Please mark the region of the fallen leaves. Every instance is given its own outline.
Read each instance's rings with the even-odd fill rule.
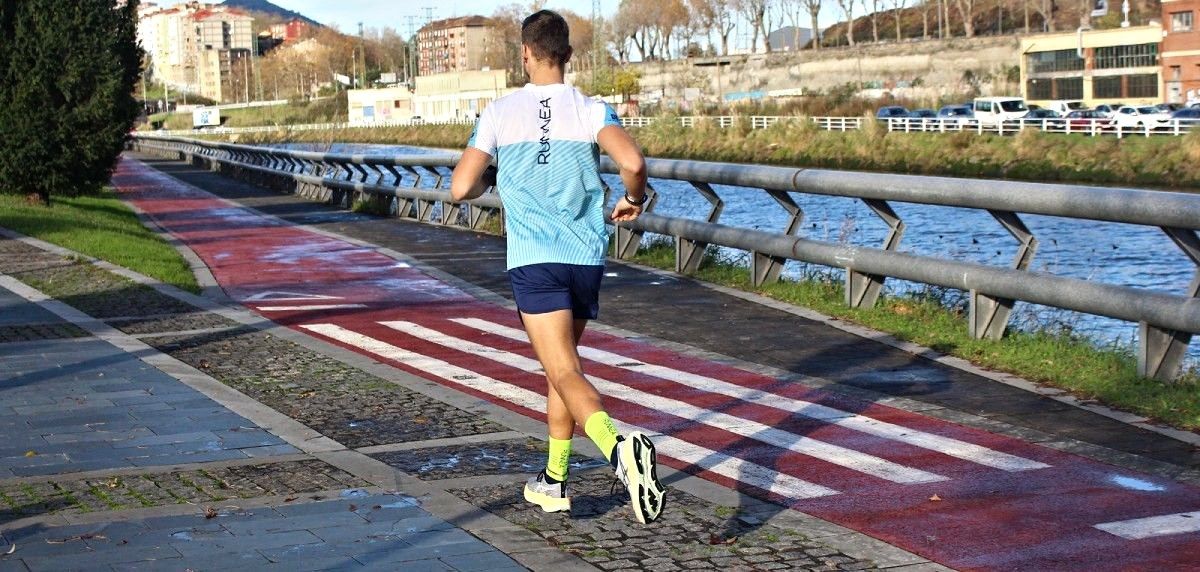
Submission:
[[[354,504],[350,504],[348,508],[349,512],[353,512],[357,511],[358,507]]]
[[[939,502],[943,500],[936,494],[935,494],[930,497],[929,496],[929,500],[935,502]]]
[[[106,540],[108,537],[98,534],[87,533],[60,539],[46,539],[46,543],[51,544],[63,544],[74,541],[93,540]]]
[[[37,456],[39,454],[34,450],[30,450],[24,453],[25,457],[29,458]]]
[[[293,495],[293,496],[286,497],[284,500],[285,503],[289,503],[294,501],[297,500],[298,496]]]
[[[711,545],[727,545],[736,543],[738,539],[738,536],[722,537],[715,534],[711,534],[708,543]]]
[[[218,512],[215,508],[210,506],[205,508],[204,517],[206,519],[210,519],[214,518],[218,516]]]

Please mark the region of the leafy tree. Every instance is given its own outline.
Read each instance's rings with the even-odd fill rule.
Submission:
[[[128,133],[139,113],[139,105],[132,94],[139,76],[143,53],[136,41],[137,0],[120,5],[116,0],[0,0],[0,135],[0,192],[23,193],[48,205],[52,194],[72,195],[97,191],[109,180]]]

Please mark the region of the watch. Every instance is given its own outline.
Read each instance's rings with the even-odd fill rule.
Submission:
[[[626,191],[626,193],[624,196],[624,200],[629,204],[633,206],[641,206],[645,204],[649,198],[649,194],[644,194],[640,201],[636,201],[631,198]]]

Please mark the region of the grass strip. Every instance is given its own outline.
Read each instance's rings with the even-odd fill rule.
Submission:
[[[743,265],[716,257],[710,248],[694,277],[703,281],[755,293],[878,330],[949,355],[960,357],[985,368],[1014,374],[1026,379],[1068,391],[1077,397],[1138,414],[1173,427],[1190,430],[1200,429],[1200,373],[1193,367],[1171,385],[1136,375],[1136,358],[1130,348],[1098,345],[1095,341],[1076,334],[1041,331],[1021,331],[1010,327],[1001,341],[979,340],[969,336],[965,305],[954,299],[958,291],[933,288],[911,294],[883,295],[873,309],[852,309],[845,305],[842,283],[824,274],[800,279],[786,279],[757,288],[752,285],[748,269]],[[647,242],[632,261],[668,271],[674,269],[674,244],[667,238]]]
[[[144,226],[133,211],[120,201],[110,189],[98,195],[71,197],[53,197],[51,207],[30,204],[24,197],[0,193],[0,226],[127,268],[194,293],[200,292],[194,276],[183,258],[170,244]]]

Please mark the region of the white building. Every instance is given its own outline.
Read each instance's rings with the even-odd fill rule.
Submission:
[[[405,123],[418,116],[424,121],[438,122],[464,120],[473,121],[484,108],[494,100],[516,90],[507,86],[505,70],[455,72],[416,77],[415,93],[404,87],[355,90],[348,90],[348,122],[356,126],[384,123]]]

